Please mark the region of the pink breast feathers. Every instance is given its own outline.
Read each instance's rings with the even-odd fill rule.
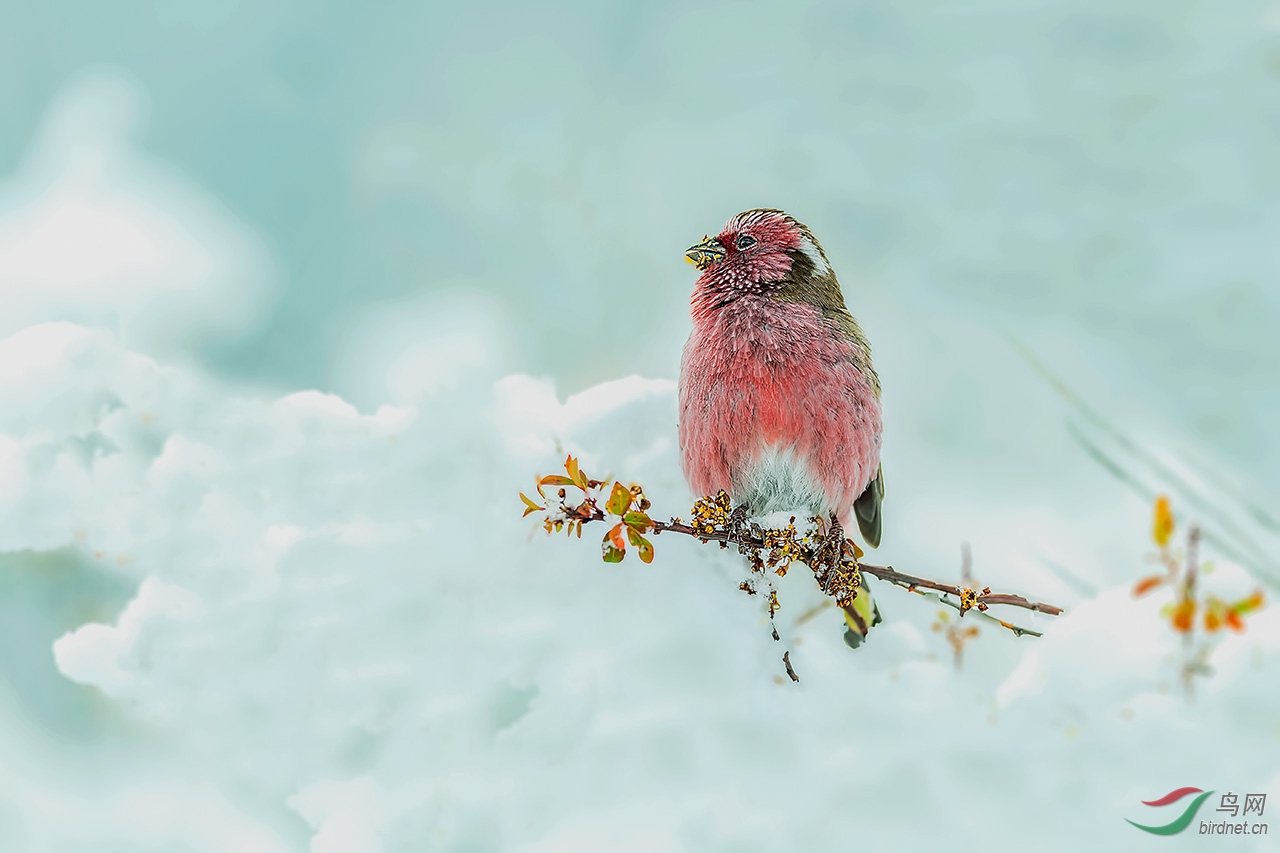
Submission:
[[[693,493],[700,496],[726,489],[737,502],[750,502],[753,514],[806,508],[815,513],[836,512],[848,528],[852,504],[875,476],[879,462],[882,425],[880,403],[868,380],[850,360],[853,345],[811,305],[781,302],[765,297],[745,296],[718,310],[695,316],[695,327],[684,351],[679,399],[682,467]]]

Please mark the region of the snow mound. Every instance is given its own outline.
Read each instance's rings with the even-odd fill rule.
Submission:
[[[96,838],[100,850],[177,843],[167,826],[209,827],[195,849],[354,851],[838,850],[857,844],[883,850],[945,836],[953,848],[1074,850],[1089,838],[1134,843],[1123,817],[1140,817],[1140,802],[1182,785],[1254,791],[1272,784],[1280,609],[1258,614],[1246,635],[1223,641],[1211,663],[1219,670],[1190,702],[1177,693],[1177,641],[1158,619],[1159,597],[1136,602],[1117,587],[1049,622],[1043,640],[1015,639],[986,624],[959,672],[930,624],[937,608],[899,589],[875,586],[886,620],[856,654],[842,644],[840,619],[830,610],[800,621],[803,571],[784,579],[779,643],[773,642],[756,600],[736,591],[734,554],[673,536],[657,536],[655,564],[602,564],[594,527],[579,540],[549,539],[521,514],[516,494],[575,452],[591,473],[644,482],[657,510],[686,515],[691,500],[677,472],[674,384],[631,377],[561,400],[550,386],[525,376],[436,388],[409,406],[364,413],[338,398],[310,391],[262,399],[134,353],[109,334],[63,323],[30,327],[0,343],[1,531],[5,553],[67,553],[96,573],[125,579],[137,592],[117,616],[84,619],[52,644],[61,676],[95,691],[111,717],[124,721],[129,752],[107,752],[85,779],[26,785],[0,773],[12,803],[0,834],[9,849],[66,849]],[[789,647],[800,683],[782,677],[781,649]]]

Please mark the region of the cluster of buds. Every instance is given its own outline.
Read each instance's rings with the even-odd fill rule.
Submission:
[[[837,605],[842,608],[852,607],[854,601],[861,586],[862,580],[861,572],[857,569],[840,565],[833,568],[828,568],[817,577],[820,587],[825,594],[835,599]]]
[[[709,496],[698,499],[692,510],[692,526],[697,534],[711,535],[728,522],[732,509],[729,495],[722,489],[714,498]]]
[[[988,608],[987,604],[979,600],[980,595],[984,596],[992,594],[989,587],[982,588],[981,593],[971,588],[962,586],[959,590],[959,607],[961,614],[972,609],[976,609],[981,612],[985,612]]]
[[[748,532],[750,540],[758,545],[739,544],[739,551],[746,556],[753,573],[760,575],[770,572],[783,578],[792,564],[798,562],[807,565],[814,573],[815,580],[822,592],[843,608],[851,607],[862,584],[862,576],[856,561],[862,551],[852,542],[844,539],[842,530],[834,517],[825,533],[821,519],[811,518],[812,528],[802,535],[795,527],[796,517],[791,517],[787,525],[781,528],[763,528],[753,524]],[[780,607],[775,591],[770,588],[769,611],[771,618]],[[739,587],[750,594],[756,594],[754,581],[746,581]]]
[[[770,571],[780,578],[785,576],[791,564],[796,561],[808,562],[813,558],[808,536],[800,534],[795,527],[795,517],[791,517],[785,528],[763,528],[754,523],[744,532],[741,523],[733,533],[738,542],[739,552],[745,556],[753,575],[763,575]],[[774,590],[770,590],[769,610],[771,618],[780,607]],[[750,594],[756,594],[755,581],[745,581],[739,587]],[[739,507],[730,518],[728,527],[732,528],[735,516],[745,516],[746,509]],[[761,543],[757,545],[747,544],[746,539]]]
[[[753,523],[744,538],[740,525],[736,533],[740,552],[746,557],[753,575],[764,577],[769,586],[768,614],[772,620],[780,608],[776,590],[765,574],[770,571],[778,577],[784,577],[793,562],[802,562],[813,568],[820,587],[827,592],[819,574],[820,563],[816,560],[812,540],[812,534],[800,534],[795,527],[795,517],[791,517],[787,525],[781,528],[763,528]],[[740,589],[754,595],[757,591],[754,580],[742,582]],[[745,517],[745,508],[739,507],[734,513]],[[749,545],[744,540],[748,537],[759,545]],[[729,521],[732,527],[734,515]],[[818,519],[811,519],[816,524]]]
[[[753,567],[757,565],[771,569],[781,578],[785,575],[791,563],[796,560],[804,560],[808,553],[803,538],[798,539],[794,516],[785,528],[760,530],[760,537],[763,541],[763,547],[751,554]],[[762,558],[760,551],[766,552]]]

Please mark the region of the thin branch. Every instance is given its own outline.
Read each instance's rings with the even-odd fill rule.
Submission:
[[[1036,637],[1043,637],[1042,632],[1018,626],[998,618],[986,612],[978,611],[976,616],[1000,625],[1009,630],[1017,637],[1028,635]],[[944,595],[919,589],[913,589],[912,591],[924,597],[954,609],[964,615],[960,605]]]
[[[856,562],[857,567],[865,573],[909,589],[920,587],[960,596],[962,588],[956,585],[947,584],[899,572],[890,567],[878,566]],[[729,544],[744,544],[750,547],[764,547],[763,539],[749,534],[732,535],[721,531],[707,533],[694,530],[690,525],[674,520],[670,522],[653,521],[655,532],[669,531],[686,535],[705,541],[714,541]],[[1060,615],[1064,609],[1049,604],[1033,602],[1019,595],[992,593],[988,589],[977,595],[977,604],[1004,604],[1053,615]],[[589,520],[603,520],[603,514],[596,510],[597,516]]]
[[[944,583],[896,571],[891,567],[861,563],[846,548],[836,565],[847,571],[856,570],[915,592],[925,589],[944,594],[937,599],[958,610],[962,616],[971,610],[982,612],[992,605],[1006,605],[1058,616],[1064,612],[1062,608],[1042,602],[1033,602],[1020,595],[992,592],[990,588],[975,590],[965,586]],[[719,542],[725,547],[731,544],[750,549],[767,548],[765,538],[744,528],[742,513],[740,507],[728,523],[712,530],[698,529],[677,519],[666,522],[651,520],[651,530],[655,535],[667,532],[690,536],[704,542]],[[577,507],[562,504],[561,511],[566,518],[581,525],[606,520],[607,516],[594,500],[587,500]],[[1040,632],[1017,626],[994,617],[988,617],[1017,635],[1041,636]],[[946,600],[945,595],[955,596],[959,603]],[[814,572],[824,571],[828,566],[819,566]]]
[[[1200,536],[1200,526],[1192,523],[1187,535],[1187,542],[1185,559],[1186,563],[1183,586],[1181,592],[1182,601],[1190,603],[1194,606],[1199,566],[1198,556]],[[1192,634],[1189,630],[1184,636],[1184,646],[1189,649],[1193,641]]]
[[[891,568],[858,563],[859,568],[865,573],[914,591],[918,588],[926,588],[940,593],[951,594],[961,599],[961,614],[971,609],[985,610],[987,605],[1003,604],[1052,615],[1060,615],[1063,611],[1061,607],[1039,602],[1032,602],[1021,595],[992,593],[988,587],[979,592],[968,588],[943,583],[898,572]],[[963,606],[968,596],[972,603]]]

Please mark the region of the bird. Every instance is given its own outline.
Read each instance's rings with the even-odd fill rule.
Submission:
[[[868,547],[880,546],[884,479],[880,460],[883,428],[880,380],[873,365],[869,341],[847,307],[837,277],[819,241],[808,227],[781,210],[761,207],[732,216],[716,237],[705,237],[684,255],[700,271],[690,301],[692,329],[682,354],[678,387],[678,437],[682,471],[694,495],[728,494],[734,505],[746,504],[753,516],[796,509],[824,519],[834,514],[847,532],[856,525]],[[845,643],[857,649],[881,615],[865,586],[845,612]]]

